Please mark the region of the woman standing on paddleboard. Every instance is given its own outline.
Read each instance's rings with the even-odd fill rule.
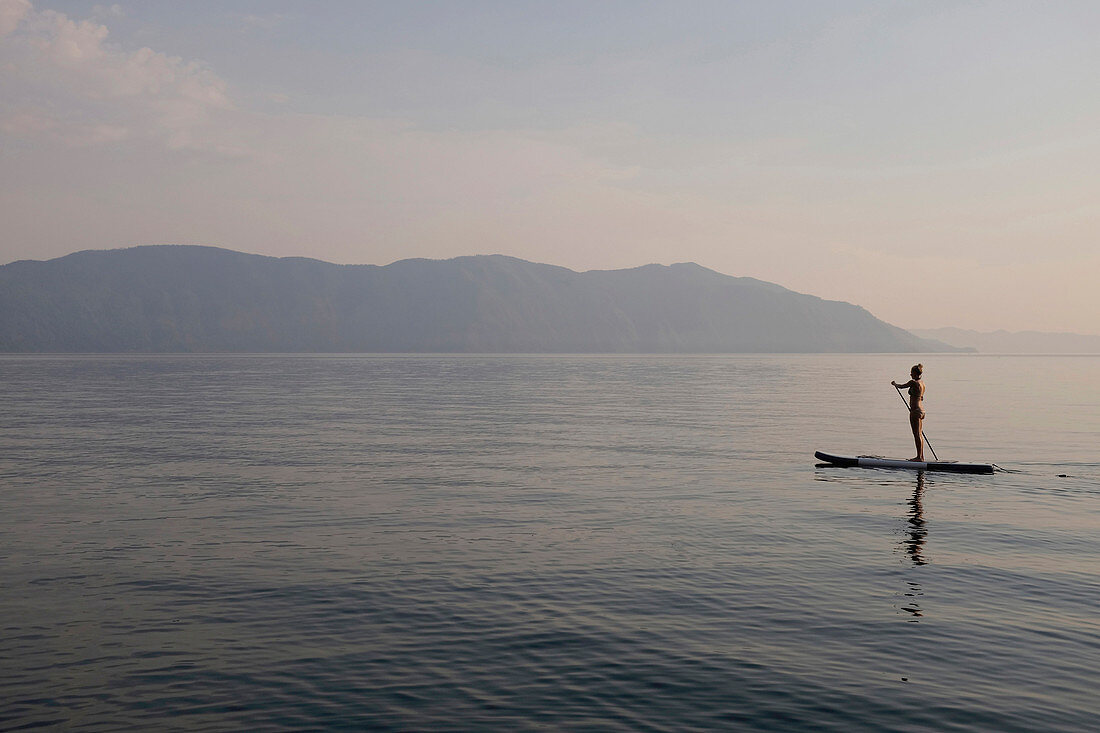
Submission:
[[[901,385],[895,381],[890,382],[896,388],[908,388],[909,398],[910,422],[914,437],[917,453],[916,457],[909,460],[924,462],[924,445],[922,439],[922,424],[925,414],[922,406],[922,402],[925,390],[925,386],[921,380],[924,364],[918,363],[911,368],[911,380]]]

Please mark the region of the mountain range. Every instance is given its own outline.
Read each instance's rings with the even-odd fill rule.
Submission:
[[[859,306],[802,294],[753,278],[728,276],[691,263],[584,272],[497,255],[465,256],[447,260],[408,259],[388,265],[339,265],[312,259],[259,256],[212,247],[164,245],[80,252],[48,261],[18,261],[0,267],[0,352],[411,352],[544,353],[927,352],[959,350],[883,322]]]

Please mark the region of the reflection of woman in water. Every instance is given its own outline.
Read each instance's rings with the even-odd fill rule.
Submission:
[[[922,406],[922,402],[925,390],[925,386],[921,380],[924,365],[918,363],[911,368],[911,380],[902,385],[892,380],[891,384],[897,388],[908,388],[909,395],[910,422],[918,455],[910,460],[924,462],[924,447],[922,439],[922,425],[925,414]]]
[[[908,503],[910,508],[907,535],[901,545],[910,558],[913,565],[918,567],[928,564],[928,560],[924,557],[923,550],[928,534],[923,509],[923,494],[925,487],[925,472],[918,469],[914,492]],[[905,580],[907,588],[903,592],[906,601],[899,608],[913,616],[909,621],[918,622],[924,615],[921,604],[924,593],[921,583],[916,579]]]
[[[916,486],[913,494],[908,503],[910,507],[908,522],[910,526],[908,540],[904,543],[914,565],[923,565],[927,562],[921,553],[926,540],[927,531],[923,511],[923,493],[925,486],[925,478],[924,471],[918,471]]]

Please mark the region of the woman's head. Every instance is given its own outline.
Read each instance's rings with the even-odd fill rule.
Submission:
[[[911,376],[915,379],[921,379],[923,372],[923,363],[918,363],[912,367],[911,372]]]

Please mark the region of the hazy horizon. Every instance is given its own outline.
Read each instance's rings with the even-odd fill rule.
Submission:
[[[1098,222],[1097,48],[1093,39],[1100,8],[1090,3],[872,2],[753,4],[529,3],[249,2],[197,3],[0,0],[0,212],[6,227],[0,260],[49,259],[77,251],[162,243],[206,245],[265,255],[310,257],[343,264],[387,264],[396,260],[497,253],[582,271],[691,261],[725,274],[766,280],[803,293],[859,304],[889,323],[915,328],[1100,333],[1100,256],[1093,241]]]

